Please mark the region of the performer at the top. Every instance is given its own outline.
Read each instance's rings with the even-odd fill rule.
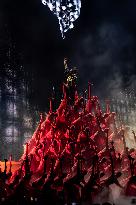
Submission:
[[[66,82],[64,84],[64,92],[63,90],[64,94],[63,92],[65,98],[68,100],[69,104],[74,104],[76,92],[77,75],[77,69],[75,66],[73,69],[69,68],[68,63],[68,59],[66,58],[64,58],[65,75],[65,80]]]

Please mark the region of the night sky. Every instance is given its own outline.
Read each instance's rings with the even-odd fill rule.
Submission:
[[[106,98],[110,95],[116,97],[116,94],[126,88],[130,89],[135,89],[136,85],[135,81],[136,69],[136,0],[82,0],[81,14],[79,18],[75,23],[75,27],[66,34],[66,40],[62,39],[57,18],[49,9],[41,3],[41,0],[0,0],[0,49],[4,46],[6,40],[10,35],[11,41],[15,44],[17,53],[21,53],[21,62],[24,68],[34,79],[29,79],[33,92],[29,97],[30,101],[38,106],[39,110],[45,110],[48,106],[48,99],[51,94],[51,90],[52,86],[55,86],[57,101],[61,95],[59,91],[63,80],[63,59],[66,55],[70,60],[72,66],[77,66],[79,70],[79,89],[85,89],[89,80],[93,83],[93,87],[94,93],[99,95],[102,98]]]

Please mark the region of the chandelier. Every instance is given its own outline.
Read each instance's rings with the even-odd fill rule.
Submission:
[[[59,21],[60,29],[62,36],[63,40],[65,38],[65,34],[68,30],[73,28],[74,26],[73,22],[78,18],[80,14],[81,4],[81,0],[42,0],[42,2],[43,4],[48,6],[51,11],[56,15]]]

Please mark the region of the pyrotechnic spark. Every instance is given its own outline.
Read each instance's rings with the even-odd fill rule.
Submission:
[[[8,126],[10,127],[7,127],[6,132],[7,136],[12,136],[13,132],[14,132],[14,134],[15,138],[18,134],[18,132],[16,128],[17,127],[12,126]]]
[[[5,137],[5,141],[8,143],[17,142],[18,138],[18,132],[17,128],[13,126],[10,126],[6,128],[5,132],[6,136]]]
[[[24,135],[24,143],[25,145],[28,141],[29,142],[31,135],[32,137],[32,132],[30,130],[29,132],[25,132]]]
[[[8,102],[7,107],[7,113],[11,116],[15,115],[13,116],[16,117],[17,117],[17,108],[16,104],[12,103],[13,102]]]
[[[48,6],[51,11],[56,15],[59,21],[61,33],[62,34],[62,38],[65,38],[65,34],[68,30],[73,28],[74,26],[74,21],[78,18],[80,14],[81,4],[81,0],[42,0],[42,2],[43,4]]]
[[[32,121],[31,117],[25,116],[24,117],[24,126],[27,128],[31,128],[32,126]]]

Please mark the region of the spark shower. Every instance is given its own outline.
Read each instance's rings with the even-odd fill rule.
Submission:
[[[65,38],[65,34],[68,30],[73,28],[74,26],[74,21],[78,18],[80,14],[81,4],[81,0],[42,0],[42,2],[43,4],[48,6],[51,11],[56,15],[59,21],[60,29],[62,36],[63,40]]]

